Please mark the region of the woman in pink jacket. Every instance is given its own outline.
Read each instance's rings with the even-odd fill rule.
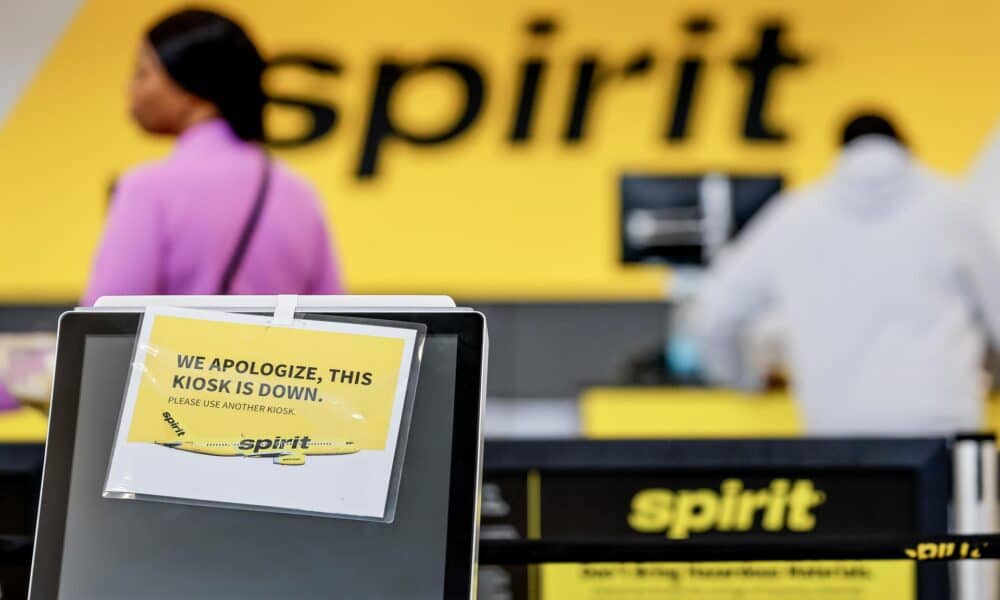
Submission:
[[[146,132],[178,137],[172,153],[165,160],[137,167],[119,179],[84,301],[88,306],[102,295],[201,294],[334,294],[344,290],[320,200],[310,186],[262,150],[264,94],[260,83],[264,62],[247,34],[233,20],[206,10],[186,10],[169,16],[150,28],[141,46],[130,90],[132,116]]]
[[[101,295],[199,294],[334,294],[343,289],[320,200],[305,182],[268,157],[259,144],[263,139],[262,115],[265,99],[260,83],[264,62],[245,32],[232,20],[208,11],[187,10],[169,16],[150,28],[142,44],[130,88],[132,115],[146,132],[178,137],[173,153],[165,160],[136,168],[119,180],[83,303],[90,305]],[[0,360],[0,411],[18,406],[14,396],[23,401],[46,395],[26,391],[34,380],[51,381],[42,352],[32,349],[24,360]]]

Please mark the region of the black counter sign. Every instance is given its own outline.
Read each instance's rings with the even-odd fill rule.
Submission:
[[[501,442],[488,444],[483,507],[483,537],[578,540],[609,539],[707,539],[746,535],[807,536],[811,534],[944,533],[946,529],[947,479],[950,473],[944,441],[740,440],[736,441],[638,442]],[[799,593],[826,600],[939,597],[948,584],[943,567],[908,562],[815,561],[800,562],[619,564],[605,563],[545,565],[522,568],[481,567],[479,597],[486,600],[550,600],[556,598],[615,599],[648,598],[650,594],[668,594],[672,600],[730,598],[735,591],[747,600]]]

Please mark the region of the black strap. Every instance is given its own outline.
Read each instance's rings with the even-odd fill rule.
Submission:
[[[250,242],[257,227],[268,192],[272,164],[270,159],[265,153],[263,160],[262,174],[254,203],[234,250],[221,279],[218,291],[219,296],[229,294],[234,278],[242,264]]]
[[[564,540],[484,539],[479,544],[479,564],[500,565],[523,565],[549,563],[636,562],[717,562],[839,560],[894,560],[945,561],[1000,558],[1000,533],[971,535],[889,534],[816,535],[798,536],[771,534],[745,536],[733,535],[714,535],[710,538],[680,540],[627,538],[623,539]]]

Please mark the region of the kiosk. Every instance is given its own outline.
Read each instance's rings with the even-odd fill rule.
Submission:
[[[145,306],[155,304],[267,315],[289,300],[273,297],[103,299],[96,308],[65,313],[60,322],[57,364],[29,596],[33,600],[61,598],[253,598],[350,597],[361,598],[468,597],[473,587],[477,546],[482,414],[487,346],[485,323],[481,315],[441,298],[346,298],[304,297],[293,299],[295,318],[325,320],[348,317],[424,324],[426,336],[394,520],[388,523],[101,497],[140,318]],[[329,494],[337,493],[337,481],[329,481]]]

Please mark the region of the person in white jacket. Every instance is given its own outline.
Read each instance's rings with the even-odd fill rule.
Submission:
[[[829,176],[808,189],[779,196],[714,263],[697,298],[695,327],[707,376],[717,382],[743,388],[757,380],[741,347],[743,337],[755,316],[775,309],[785,323],[791,379],[807,432],[814,434],[945,434],[982,428],[985,388],[982,366],[988,340],[1000,341],[1000,254],[974,207],[963,198],[959,188],[918,165],[888,120],[868,114],[851,122],[844,131],[844,148]]]
[[[990,229],[996,238],[1000,240],[1000,127],[996,127],[968,171],[965,184],[968,195],[976,202],[980,204],[986,216]]]

